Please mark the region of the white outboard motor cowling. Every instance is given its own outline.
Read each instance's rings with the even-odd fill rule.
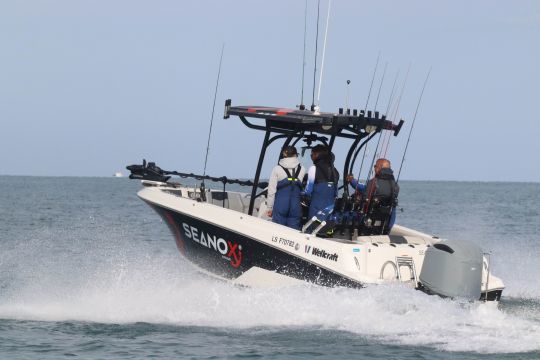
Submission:
[[[483,258],[483,252],[478,246],[467,241],[447,240],[435,244],[426,250],[425,257],[419,278],[420,284],[420,289],[430,294],[436,294],[444,297],[459,298],[463,298],[474,301],[480,299],[481,291],[481,282]]]

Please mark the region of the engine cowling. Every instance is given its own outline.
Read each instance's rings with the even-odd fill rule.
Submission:
[[[435,244],[427,249],[419,278],[420,285],[420,289],[429,294],[436,294],[445,297],[458,298],[462,298],[474,301],[480,299],[481,291],[482,268],[483,260],[483,253],[480,247],[470,242],[457,240],[447,240]]]

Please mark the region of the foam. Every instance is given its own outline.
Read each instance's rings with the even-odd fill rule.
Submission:
[[[376,342],[417,346],[428,346],[439,350],[490,353],[540,351],[540,283],[530,281],[530,274],[540,268],[527,246],[512,246],[509,251],[507,243],[498,243],[493,247],[494,273],[502,278],[509,290],[503,293],[503,303],[497,308],[494,303],[461,303],[430,296],[401,285],[373,286],[360,290],[323,288],[307,284],[277,289],[246,289],[210,279],[196,272],[179,254],[163,223],[149,227],[144,226],[99,224],[91,226],[82,222],[75,233],[66,228],[42,228],[9,243],[4,240],[0,260],[0,318],[52,321],[86,321],[104,323],[126,323],[143,322],[175,325],[249,329],[261,328],[265,331],[279,331],[284,328],[344,331]],[[156,219],[152,217],[145,221],[153,225]]]
[[[87,321],[105,323],[127,323],[140,322],[232,328],[263,328],[276,332],[284,327],[307,328],[346,331],[377,342],[430,347],[448,351],[468,351],[486,353],[499,353],[533,351],[540,350],[540,321],[528,319],[527,314],[500,309],[493,303],[464,304],[427,295],[401,285],[385,286],[372,286],[361,290],[323,288],[307,284],[277,289],[257,289],[241,288],[207,278],[197,273],[175,253],[169,254],[164,252],[147,254],[128,251],[119,253],[96,267],[83,266],[66,269],[65,264],[59,267],[72,272],[54,271],[12,289],[7,296],[0,297],[0,318],[53,321]]]

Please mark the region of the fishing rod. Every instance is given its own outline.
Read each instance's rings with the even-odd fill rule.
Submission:
[[[375,112],[377,109],[378,102],[381,91],[383,85],[386,72],[387,68],[388,62],[386,62],[385,65],[379,88],[375,104],[374,109]],[[377,151],[379,146],[380,140],[382,134],[382,130],[379,134],[378,142],[377,142],[375,150],[375,154]],[[359,176],[360,178],[360,174],[359,172]]]
[[[364,114],[367,110],[367,109],[371,93],[374,81],[378,66],[380,58],[381,53],[379,50],[378,54],[375,67],[372,78],[370,86],[366,103],[364,111]]]
[[[397,103],[393,113],[393,117],[392,115],[391,120],[393,123],[396,119],[397,115],[404,92],[406,85],[407,84],[411,66],[411,63],[409,63],[404,81],[402,85],[401,91],[397,101]],[[381,152],[384,147],[384,152],[382,156],[382,157],[386,157],[387,151],[390,143],[391,137],[389,134],[385,134],[385,136],[381,150]]]
[[[390,110],[391,105],[393,101],[393,97],[395,88],[400,72],[399,70],[398,70],[395,77],[392,89],[390,95],[386,110],[385,114],[388,114]]]
[[[320,14],[320,0],[318,0],[317,17],[316,33],[315,50],[314,70],[313,79],[313,89],[312,100],[311,111],[315,111],[315,98],[316,78],[317,63],[318,43],[319,24]]]
[[[329,24],[330,11],[331,7],[331,1],[333,0],[329,0],[328,3],[327,16],[326,23],[324,40],[323,45],[323,50],[321,64],[321,68],[319,81],[318,88],[317,103],[317,107],[321,106],[320,105],[320,96],[322,80],[324,67],[325,54],[327,41],[327,37]]]
[[[392,121],[395,120],[400,106],[401,100],[403,96],[406,85],[407,84],[411,66],[411,63],[409,63],[405,77],[403,82],[402,85],[399,97],[398,98],[395,108],[393,110]]]
[[[390,110],[391,104],[392,104],[394,95],[395,87],[396,86],[400,71],[398,70],[394,79],[394,81],[391,92],[389,98],[385,114],[388,114]],[[378,150],[381,138],[382,138],[382,130],[379,134],[378,143],[377,141],[376,151]],[[386,139],[386,135],[385,133],[385,137]]]
[[[306,53],[306,48],[307,26],[307,9],[308,1],[306,0],[305,3],[305,11],[304,32],[303,51],[302,72],[302,77],[301,96],[301,100],[299,108],[300,110],[304,110],[305,109],[304,100],[305,68],[306,62],[305,63]]]
[[[398,71],[396,74],[392,88],[389,98],[385,114],[388,114],[391,104],[393,100],[393,96],[394,94],[395,88],[399,74],[400,71],[398,69]],[[380,131],[377,143],[375,150],[375,154],[376,153],[379,147],[380,142],[383,134],[382,133],[384,132]],[[360,174],[361,175],[359,172],[358,178],[360,178]]]
[[[407,82],[411,65],[410,62],[408,68],[401,90],[400,95],[397,102],[396,107],[393,118],[391,118],[392,123],[394,121],[397,114],[403,93]],[[372,172],[374,172],[374,166],[376,163],[375,161],[377,157],[381,157],[381,153],[377,154],[377,151],[374,151],[371,163],[366,180],[366,186],[369,184],[369,180],[371,177]],[[375,186],[370,186],[366,188],[367,196],[367,200],[365,204],[364,211],[368,211],[373,195],[375,191]],[[381,146],[381,152],[384,147],[385,149],[382,158],[385,158],[391,136],[388,131],[383,140],[383,144]],[[386,146],[384,145],[386,140]],[[375,178],[376,174],[373,175]]]
[[[372,90],[375,77],[377,71],[381,53],[379,50],[375,66],[373,73],[371,82],[365,107],[364,110],[364,115],[367,111],[367,109],[371,93]],[[361,173],[365,157],[366,157],[367,146],[364,146],[364,151],[362,156],[362,160],[360,166],[358,179],[360,177],[360,173]]]
[[[219,64],[217,77],[214,96],[212,112],[207,143],[204,167],[201,186],[201,196],[205,197],[204,193],[205,185],[204,181],[206,173],[207,162],[208,158],[211,135],[213,124],[217,94],[219,83],[221,70],[225,44],[223,42],[222,46]]]
[[[431,67],[428,72],[422,88],[422,89],[417,105],[413,119],[411,127],[406,144],[401,162],[396,182],[398,184],[400,175],[405,158],[406,152],[407,152],[409,143],[414,126],[417,115],[424,91],[429,78],[431,71]]]
[[[430,69],[426,77],[414,116],[413,121],[404,152],[396,182],[397,185],[405,157],[412,131],[414,125],[418,110],[425,88],[427,82],[431,71]],[[373,170],[373,165],[375,162],[375,153],[372,161],[372,165],[369,172],[368,179],[366,182],[366,191],[368,192],[367,199],[363,209],[364,213],[368,211],[373,195],[375,192],[375,186],[369,184],[369,179],[371,175],[371,171]],[[394,113],[394,120],[397,114],[401,100],[407,81],[410,69],[410,63],[404,80],[400,95],[398,99]],[[385,151],[382,157],[386,157],[386,153],[390,142],[390,136],[388,136],[388,141],[386,145]]]
[[[375,102],[375,106],[374,111],[377,111],[377,105],[379,102],[379,97],[381,94],[381,90],[384,82],[384,78],[386,74],[386,69],[388,66],[388,61],[384,64],[384,68],[383,73],[381,78],[381,82],[379,86],[379,90],[377,93],[377,98]],[[362,156],[362,161],[360,164],[360,169],[358,172],[358,176],[355,178],[360,179],[360,175],[362,174],[362,168],[364,164],[364,161],[369,144],[368,143],[364,149],[364,153]],[[382,130],[379,134],[379,138],[377,140],[377,144],[375,147],[375,152],[373,153],[377,153],[377,149],[379,149],[379,143],[381,142]]]
[[[396,86],[398,78],[399,78],[400,70],[398,70],[394,79],[394,81],[390,95],[388,101],[385,114],[387,114],[388,115],[390,120],[392,120],[392,116],[390,113],[391,107],[393,103],[395,93],[394,93]],[[378,150],[380,141],[383,136],[382,131],[379,135],[379,136],[376,149]],[[383,144],[385,143],[388,135],[388,134],[384,133]]]
[[[375,101],[374,111],[378,110],[377,109],[377,106],[379,98],[383,84],[387,68],[388,64],[388,62],[386,62],[385,65],[382,76],[381,81],[377,95],[376,102]]]

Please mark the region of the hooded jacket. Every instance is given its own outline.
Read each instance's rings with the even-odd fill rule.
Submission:
[[[278,166],[274,167],[271,173],[269,181],[267,199],[267,209],[272,210],[274,205],[276,190],[277,192],[277,183],[282,180],[287,178],[288,176],[283,169],[284,168],[288,169],[291,175],[294,175],[298,166],[300,166],[300,171],[298,175],[298,179],[302,180],[305,175],[305,168],[301,165],[297,156],[292,156],[294,157],[283,158],[279,161]]]

